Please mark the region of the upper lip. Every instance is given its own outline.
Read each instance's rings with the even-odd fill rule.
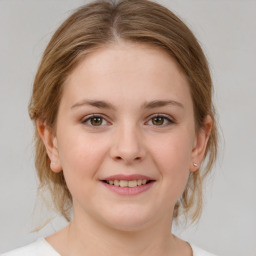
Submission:
[[[111,181],[109,180],[125,180],[129,181],[134,180],[154,180],[154,179],[148,176],[138,174],[126,175],[122,174],[119,174],[115,175],[109,176],[101,180]]]

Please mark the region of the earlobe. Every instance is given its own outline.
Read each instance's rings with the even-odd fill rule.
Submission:
[[[57,173],[63,170],[60,162],[59,155],[57,140],[56,136],[53,132],[52,128],[49,127],[46,123],[39,120],[37,120],[36,123],[37,129],[40,136],[45,146],[50,162],[50,167],[52,171]]]
[[[212,125],[212,119],[209,115],[205,118],[204,125],[199,131],[196,138],[195,144],[192,151],[192,161],[190,171],[193,172],[197,171],[200,167],[200,165],[204,157],[207,145],[211,131]]]

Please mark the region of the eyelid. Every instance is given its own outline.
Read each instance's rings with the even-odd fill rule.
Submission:
[[[111,124],[110,123],[108,120],[103,114],[93,113],[94,114],[90,114],[85,116],[81,119],[81,123],[83,124],[87,124],[89,127],[98,128]],[[107,124],[98,125],[100,126],[95,126],[91,124],[88,123],[89,120],[95,117],[98,117],[103,119],[106,123]]]
[[[162,127],[176,123],[174,118],[167,114],[159,113],[151,115],[147,118],[149,120],[145,123],[147,124],[150,120],[151,122],[153,118],[157,117],[161,117],[168,121],[168,124],[159,125],[159,127]],[[152,126],[156,126],[157,128],[157,125],[153,125],[152,123]]]
[[[87,124],[89,127],[98,128],[106,126],[111,124],[111,123],[108,119],[104,114],[97,113],[93,113],[85,116],[81,119],[81,123],[83,124]],[[169,115],[167,114],[159,113],[155,113],[157,114],[153,114],[147,117],[147,122],[146,120],[145,124],[148,125],[150,124],[148,124],[153,118],[158,117],[164,118],[168,122],[167,124],[159,125],[159,127],[162,127],[170,125],[176,123],[175,119]],[[98,126],[90,124],[89,123],[88,121],[92,118],[94,118],[95,117],[99,117],[103,119],[106,123]],[[150,125],[155,126],[157,127],[157,125],[151,124]]]

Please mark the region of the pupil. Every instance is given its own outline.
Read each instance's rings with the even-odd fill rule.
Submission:
[[[161,117],[154,117],[153,120],[153,124],[156,125],[162,125],[164,121],[165,120]]]
[[[98,126],[102,124],[102,118],[100,117],[93,117],[91,121],[92,125]]]

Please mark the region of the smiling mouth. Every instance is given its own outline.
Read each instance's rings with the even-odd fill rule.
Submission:
[[[111,185],[118,187],[127,187],[131,188],[139,186],[141,186],[151,183],[149,182],[153,182],[153,180],[141,179],[137,180],[103,180],[103,182],[108,184]]]

